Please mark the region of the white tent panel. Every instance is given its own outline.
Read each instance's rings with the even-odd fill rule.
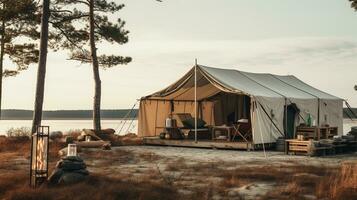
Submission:
[[[329,94],[315,88],[307,84],[294,76],[288,75],[290,76],[285,76],[273,75],[277,78],[281,80],[285,83],[297,88],[298,88],[303,91],[308,92],[308,93],[317,97],[321,99],[332,99],[338,100],[342,99],[335,96]]]
[[[253,104],[252,111],[252,118],[253,144],[271,143],[275,142],[278,137],[284,136],[283,120],[284,118],[284,110],[285,100],[281,98],[261,97],[257,96],[252,99]]]
[[[209,76],[215,79],[215,80],[228,88],[233,89],[231,90],[241,91],[249,95],[254,96],[258,95],[260,96],[281,98],[281,95],[261,85],[245,76],[237,70],[221,69],[202,66],[200,66],[200,69],[204,72],[208,73]]]
[[[327,124],[331,126],[337,126],[338,128],[338,134],[341,135],[343,134],[343,100],[329,100],[325,99],[320,101],[320,124]]]

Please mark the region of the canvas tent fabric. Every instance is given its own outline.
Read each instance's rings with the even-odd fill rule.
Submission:
[[[151,95],[141,98],[139,113],[139,128],[138,132],[140,136],[155,136],[164,130],[165,119],[174,112],[181,113],[179,112],[190,113],[194,117],[195,68],[197,79],[197,87],[198,115],[211,125],[215,125],[220,120],[219,112],[223,112],[223,110],[217,110],[217,105],[222,104],[223,97],[217,99],[216,96],[223,93],[231,96],[226,104],[242,108],[242,99],[238,98],[246,96],[250,97],[250,118],[252,125],[253,144],[270,143],[275,142],[277,138],[284,135],[284,124],[285,106],[295,103],[300,111],[300,116],[295,120],[296,125],[305,121],[309,113],[315,121],[317,125],[328,124],[331,126],[338,126],[339,130],[339,134],[342,134],[342,113],[343,99],[331,95],[317,89],[305,83],[294,76],[284,76],[265,73],[264,74],[244,72],[232,69],[226,69],[214,68],[201,65],[197,65],[177,81],[168,87]],[[232,100],[235,95],[238,99]]]

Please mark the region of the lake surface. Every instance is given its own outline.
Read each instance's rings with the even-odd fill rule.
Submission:
[[[86,128],[92,128],[92,120],[43,120],[41,124],[50,126],[50,131],[60,131],[65,132],[71,130],[81,129]],[[122,135],[128,133],[137,133],[138,121],[136,120],[131,121],[131,120],[126,121],[120,120],[102,120],[102,128],[111,128],[115,129],[117,134],[121,134]],[[4,135],[9,128],[18,128],[23,127],[30,128],[33,120],[0,120],[0,135]],[[357,126],[357,120],[353,121],[348,119],[344,119],[344,125],[343,129],[345,134],[350,130],[352,126]]]
[[[43,120],[41,125],[46,125],[50,126],[50,131],[59,131],[66,132],[70,130],[82,129],[86,128],[90,129],[94,126],[92,120]],[[122,134],[131,133],[137,133],[137,120],[132,120],[134,121],[129,120],[125,122],[124,120],[102,120],[102,129],[108,128],[112,128],[116,130],[116,133]],[[23,127],[30,128],[32,124],[32,120],[0,120],[0,135],[4,135],[10,128],[19,128]]]

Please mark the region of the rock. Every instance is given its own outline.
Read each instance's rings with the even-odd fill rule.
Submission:
[[[68,156],[62,159],[64,160],[75,161],[79,162],[83,162],[83,158],[82,160],[79,156]]]
[[[60,168],[63,169],[65,171],[71,171],[75,170],[86,169],[86,166],[84,162],[69,161],[65,160],[61,163]]]
[[[111,144],[109,143],[105,143],[107,144],[103,144],[102,147],[103,150],[111,150]]]
[[[229,189],[227,194],[231,197],[235,197],[237,199],[242,199],[253,200],[258,199],[259,196],[261,196],[265,195],[268,191],[272,190],[274,184],[272,183],[266,182],[263,182],[259,183],[251,183],[238,188],[233,188]]]
[[[55,140],[59,139],[63,137],[63,133],[60,131],[54,131],[50,133],[49,136],[50,139]]]
[[[64,173],[61,177],[59,181],[60,184],[71,184],[81,182],[85,180],[86,176],[86,175],[80,173],[68,172],[69,173]]]
[[[76,183],[84,180],[87,175],[88,177],[89,173],[87,169],[86,170],[86,165],[83,160],[80,157],[76,156],[68,156],[63,158],[56,163],[56,167],[52,174],[51,175],[48,180],[50,185],[63,184],[67,184]]]
[[[75,173],[79,173],[85,175],[89,175],[89,171],[85,169],[82,169],[73,171],[71,172]]]
[[[49,177],[48,179],[49,185],[55,185],[59,183],[59,181],[64,173],[65,172],[61,169],[56,168]]]

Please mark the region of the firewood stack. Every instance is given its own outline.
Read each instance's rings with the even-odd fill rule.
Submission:
[[[102,140],[105,141],[110,141],[112,137],[113,135],[114,137],[115,130],[113,129],[104,129],[99,132],[99,133],[94,131],[93,129],[83,129],[80,136],[78,136],[77,140],[80,141],[85,141],[86,137],[86,136],[90,136],[91,140],[94,141]]]

